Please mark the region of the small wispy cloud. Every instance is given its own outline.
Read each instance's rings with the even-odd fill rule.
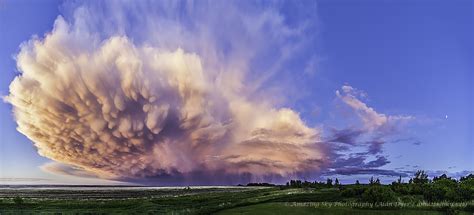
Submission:
[[[397,136],[405,125],[413,120],[414,116],[400,115],[389,115],[377,112],[374,108],[362,101],[369,96],[366,92],[357,89],[349,85],[343,85],[340,90],[336,90],[336,97],[351,110],[353,114],[360,124],[350,125],[341,129],[330,129],[330,135],[326,138],[332,149],[330,155],[331,164],[327,171],[322,174],[327,175],[375,175],[398,176],[398,175],[407,176],[408,172],[385,169],[381,168],[390,163],[386,155],[383,155],[383,148],[386,143],[408,141],[404,139],[391,140]],[[408,139],[412,141],[416,140],[412,138]]]
[[[340,100],[351,108],[352,108],[362,122],[365,129],[369,131],[380,131],[385,130],[385,132],[390,131],[394,129],[399,125],[407,122],[414,119],[414,116],[404,115],[388,115],[376,112],[372,107],[370,107],[359,98],[368,97],[366,93],[353,87],[348,85],[344,85],[340,90],[336,90],[336,95]]]

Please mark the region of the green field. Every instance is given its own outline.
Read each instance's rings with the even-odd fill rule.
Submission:
[[[342,197],[340,190],[335,188],[325,189],[291,188],[282,189],[278,187],[206,188],[145,189],[135,189],[131,190],[125,189],[79,190],[55,189],[51,190],[31,189],[22,190],[8,189],[0,189],[0,214],[52,214],[56,213],[69,214],[214,214],[316,214],[443,214],[447,212],[451,214],[471,214],[474,207],[474,202],[468,202],[463,205],[448,206],[436,203],[423,204],[385,205],[370,204],[356,201],[355,199]],[[396,203],[401,203],[404,198],[399,197]]]
[[[446,214],[446,212],[438,211],[416,210],[405,209],[403,210],[370,210],[364,209],[342,208],[325,208],[303,207],[296,207],[288,206],[282,203],[263,203],[254,205],[234,208],[218,212],[217,214],[222,215],[227,214],[231,215],[244,214],[276,215],[281,214],[287,214],[300,215],[308,214],[331,215],[427,215]],[[458,214],[472,214],[467,212],[458,212]]]

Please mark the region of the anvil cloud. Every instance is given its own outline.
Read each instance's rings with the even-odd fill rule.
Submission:
[[[257,52],[265,51],[266,46],[279,44],[281,37],[293,37],[301,31],[284,25],[276,12],[267,9],[254,20],[261,23],[246,26],[245,20],[241,23],[250,36],[259,34],[267,28],[278,30],[276,38],[268,38],[270,44],[254,46],[255,51],[244,52],[254,39],[238,39],[231,44],[232,51],[223,51],[221,46],[210,38],[206,29],[188,31],[184,23],[149,15],[153,18],[161,18],[166,20],[155,21],[147,19],[140,23],[148,24],[144,32],[134,36],[122,31],[120,19],[113,20],[115,28],[99,32],[91,23],[100,20],[89,15],[95,11],[91,5],[83,5],[74,10],[72,22],[60,16],[56,19],[53,30],[43,38],[34,38],[23,44],[17,58],[18,68],[21,73],[10,85],[10,95],[5,99],[12,104],[19,131],[31,139],[41,155],[57,162],[42,168],[46,170],[69,174],[121,180],[138,180],[146,178],[171,178],[192,181],[200,181],[195,177],[206,175],[206,183],[220,183],[232,176],[247,176],[246,180],[273,177],[287,177],[318,171],[327,165],[325,148],[321,142],[320,130],[306,125],[295,110],[273,106],[272,102],[251,97],[265,78],[247,84],[247,69]],[[279,62],[292,51],[285,50],[283,55],[275,58]],[[163,30],[163,36],[159,30],[165,26],[174,26]],[[234,8],[228,8],[231,19]],[[295,46],[286,44],[278,47]]]
[[[315,178],[322,175],[373,174],[397,175],[396,171],[378,169],[391,162],[381,153],[388,136],[393,135],[401,124],[411,120],[411,116],[392,116],[379,113],[362,101],[366,93],[346,85],[336,92],[336,97],[361,124],[332,130],[330,135],[325,134],[329,125],[309,126],[296,111],[285,106],[286,91],[290,91],[286,77],[295,77],[288,68],[312,73],[320,59],[313,53],[318,29],[315,4],[279,3],[264,5],[252,2],[227,1],[223,2],[153,2],[141,1],[136,4],[118,1],[105,3],[88,1],[64,4],[64,14],[57,17],[52,30],[43,37],[36,36],[22,44],[16,59],[20,74],[12,81],[6,101],[12,104],[18,130],[32,141],[41,155],[54,161],[40,167],[46,171],[59,174],[101,178],[132,182],[159,184],[234,184],[252,181],[279,182],[291,178]],[[282,9],[299,11],[290,18]],[[293,93],[304,94],[299,88]]]

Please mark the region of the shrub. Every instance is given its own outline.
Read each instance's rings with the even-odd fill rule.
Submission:
[[[367,189],[366,189],[362,195],[362,200],[365,202],[376,203],[387,202],[391,202],[395,201],[395,194],[390,188],[382,186],[371,186]]]
[[[405,195],[400,197],[400,200],[405,203],[410,203],[415,204],[419,203],[423,201],[423,196],[417,195]]]
[[[438,201],[446,201],[444,200],[453,201],[461,201],[463,197],[463,190],[459,188],[457,182],[454,180],[444,175],[443,175],[439,177],[437,177],[435,181],[434,179],[432,184],[430,184],[423,189],[423,194],[426,200],[431,202]]]
[[[23,203],[23,199],[21,197],[17,196],[13,198],[13,202],[16,204],[22,204]]]
[[[341,196],[346,197],[353,197],[357,196],[356,193],[355,189],[351,188],[344,188],[346,189],[342,189],[341,194]]]

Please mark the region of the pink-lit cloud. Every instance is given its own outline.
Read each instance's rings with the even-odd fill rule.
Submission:
[[[282,65],[306,48],[307,36],[303,33],[312,26],[307,23],[299,25],[289,25],[278,11],[271,7],[251,10],[246,5],[218,3],[201,7],[170,2],[157,9],[145,3],[129,7],[121,2],[98,6],[91,2],[73,6],[72,15],[63,19],[62,15],[56,19],[53,30],[42,38],[34,37],[23,44],[17,58],[18,70],[22,73],[10,84],[10,94],[4,99],[12,105],[19,131],[32,140],[39,154],[54,161],[41,167],[45,171],[59,174],[161,184],[233,184],[251,181],[265,181],[323,174],[328,172],[350,172],[353,168],[360,172],[394,172],[376,169],[390,162],[380,155],[385,136],[391,134],[401,124],[410,120],[410,116],[393,116],[379,113],[362,101],[367,94],[345,84],[335,96],[351,109],[363,125],[356,128],[343,128],[323,139],[324,125],[308,126],[296,111],[275,104],[282,100],[277,93],[267,93],[263,85],[279,74]],[[361,143],[368,147],[368,153],[356,155],[346,152]],[[319,57],[311,56],[305,67],[312,73],[318,68]],[[263,71],[249,72],[256,60]],[[186,20],[178,14],[184,12],[191,15],[192,20]],[[283,92],[286,86],[277,85],[270,89]],[[132,24],[126,19],[130,15],[139,21]],[[368,159],[368,154],[378,156],[373,160]],[[160,14],[162,10],[172,12]],[[242,16],[244,10],[250,12]]]
[[[337,90],[336,95],[340,100],[351,108],[356,114],[361,121],[365,129],[369,131],[374,131],[382,129],[393,129],[394,126],[402,124],[414,119],[414,116],[394,115],[388,115],[376,112],[373,108],[364,103],[361,99],[367,97],[367,94],[364,92],[354,88],[348,85],[341,86],[341,91]]]
[[[241,66],[234,67],[226,65],[224,71],[218,69],[219,64],[206,64],[214,60],[180,48],[172,49],[146,44],[136,45],[132,39],[120,34],[101,39],[88,29],[76,24],[84,18],[78,13],[74,24],[70,24],[61,17],[57,18],[52,32],[43,39],[35,38],[23,44],[17,58],[20,75],[10,84],[10,94],[5,100],[12,104],[19,131],[34,142],[39,154],[58,162],[42,166],[46,171],[64,174],[122,180],[135,180],[163,175],[180,178],[192,177],[203,172],[218,178],[228,175],[250,175],[253,180],[269,177],[290,177],[301,173],[318,171],[326,165],[325,151],[320,138],[320,130],[306,125],[301,119],[298,113],[290,109],[273,107],[269,101],[253,100],[242,87],[246,85],[245,74]]]

